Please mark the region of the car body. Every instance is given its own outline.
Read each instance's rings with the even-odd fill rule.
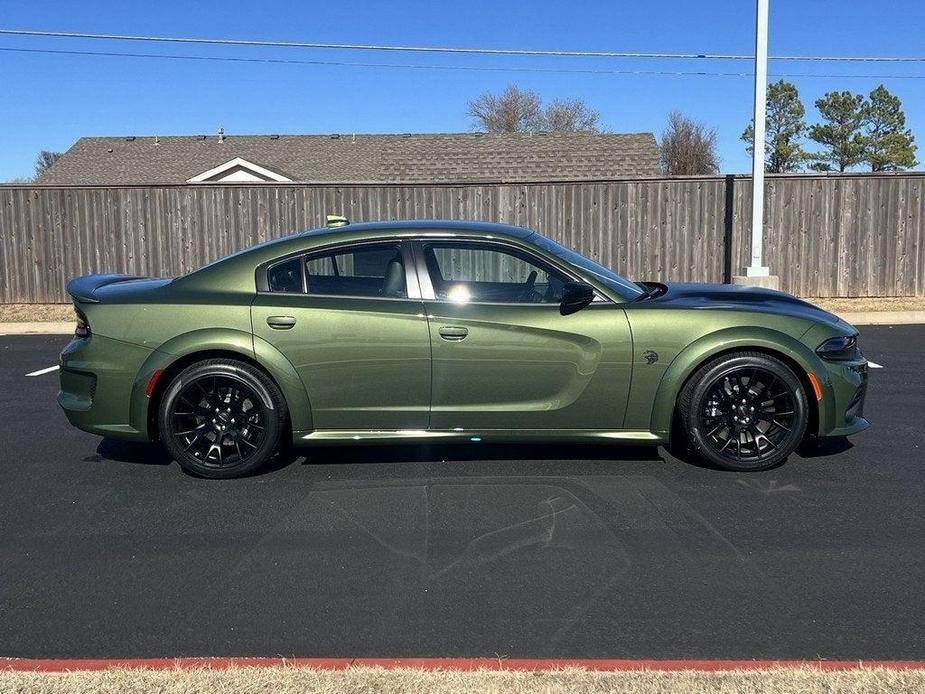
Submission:
[[[285,411],[284,436],[294,443],[378,441],[595,441],[664,444],[670,440],[682,389],[700,367],[724,355],[748,352],[770,356],[795,374],[805,398],[805,437],[844,436],[868,427],[862,411],[867,379],[867,363],[855,347],[830,358],[820,346],[854,342],[856,330],[830,313],[779,291],[728,285],[633,283],[530,230],[499,224],[446,221],[405,221],[338,225],[297,234],[249,248],[177,279],[134,278],[122,275],[90,275],[68,284],[80,321],[79,335],[61,352],[59,401],[72,425],[104,437],[150,441],[161,435],[157,413],[166,391],[182,370],[204,360],[235,359],[262,373],[278,390]],[[741,375],[743,390],[771,391]],[[578,300],[574,311],[564,305],[565,293]]]

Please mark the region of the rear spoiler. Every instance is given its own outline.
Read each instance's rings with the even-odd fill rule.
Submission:
[[[131,280],[146,279],[145,277],[114,273],[107,274],[94,274],[72,279],[67,285],[67,291],[74,300],[85,303],[99,303],[100,299],[96,295],[96,291],[105,286],[116,283]]]

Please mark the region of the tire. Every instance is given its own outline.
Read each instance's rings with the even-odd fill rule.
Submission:
[[[697,370],[683,387],[678,402],[679,418],[691,450],[701,458],[720,468],[737,471],[765,470],[782,464],[804,439],[809,419],[809,407],[805,390],[800,380],[790,367],[778,359],[764,353],[752,352],[736,352],[713,359]]]
[[[287,409],[285,401],[277,386],[264,372],[244,362],[225,358],[204,360],[185,368],[170,383],[161,401],[158,416],[160,436],[167,450],[185,471],[196,476],[215,479],[226,479],[248,475],[265,465],[278,451],[287,420]]]

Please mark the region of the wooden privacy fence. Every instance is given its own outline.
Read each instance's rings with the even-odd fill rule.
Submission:
[[[721,282],[741,273],[749,258],[750,180],[746,177],[720,177],[572,182],[414,185],[396,184],[191,184],[168,186],[76,187],[0,186],[0,302],[66,302],[65,285],[69,278],[89,273],[114,271],[142,275],[175,276],[254,243],[321,224],[326,214],[343,214],[356,221],[414,218],[439,218],[500,221],[530,227],[609,266],[630,278]],[[765,262],[781,279],[782,289],[802,296],[902,296],[925,295],[925,174],[894,174],[769,176],[766,189]]]

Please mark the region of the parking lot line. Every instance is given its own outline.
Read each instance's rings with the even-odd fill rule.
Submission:
[[[27,377],[34,377],[50,373],[59,369],[58,365],[34,371],[26,374]]]

